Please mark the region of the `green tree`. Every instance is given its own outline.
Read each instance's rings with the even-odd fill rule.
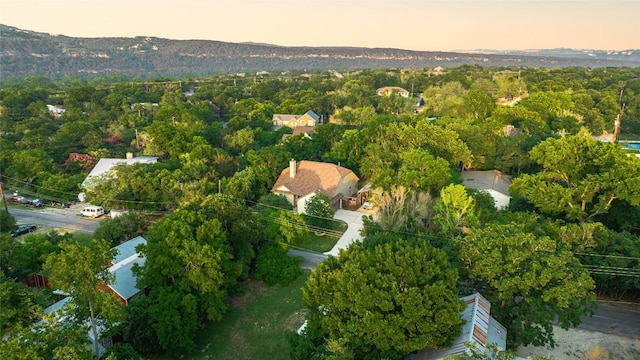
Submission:
[[[460,332],[462,321],[459,314],[464,308],[455,291],[457,278],[457,272],[449,266],[445,253],[428,245],[425,241],[411,241],[397,238],[393,241],[368,248],[359,243],[352,244],[347,251],[341,251],[337,258],[331,257],[320,265],[310,276],[303,289],[304,302],[310,313],[309,328],[320,328],[325,340],[324,349],[317,348],[315,352],[338,353],[350,353],[356,358],[400,358],[409,353],[422,349],[435,349],[449,345]]]
[[[463,115],[466,115],[476,119],[483,118],[487,117],[495,107],[495,103],[491,97],[481,90],[477,89],[472,89],[464,96],[463,101]]]
[[[256,260],[256,270],[255,275],[256,279],[262,280],[268,285],[273,285],[278,284],[287,285],[303,273],[299,263],[304,259],[301,257],[290,257],[287,253],[287,249],[279,244],[268,245],[262,248]]]
[[[406,187],[418,192],[423,192],[436,191],[449,184],[453,181],[450,165],[446,160],[431,155],[428,150],[414,149],[403,153],[399,155],[402,163],[398,171],[398,185]]]
[[[640,205],[640,160],[634,157],[629,157],[617,144],[598,142],[585,134],[557,139],[547,139],[533,148],[530,153],[530,158],[543,168],[536,174],[525,174],[513,180],[510,191],[513,196],[524,196],[539,209],[545,213],[583,222],[608,211],[614,199],[623,200],[634,206]]]
[[[16,221],[14,217],[9,212],[2,210],[0,210],[0,233],[7,233],[13,231],[16,227]]]
[[[336,210],[331,205],[331,200],[325,193],[317,192],[305,203],[305,218],[309,224],[309,225],[317,227],[329,227],[333,220],[332,220]]]
[[[254,215],[236,199],[220,194],[195,199],[153,225],[149,230],[147,244],[143,251],[147,259],[141,271],[141,284],[150,288],[150,298],[149,315],[151,324],[162,349],[171,353],[190,351],[195,347],[194,337],[206,320],[220,320],[228,308],[228,295],[234,288],[239,278],[247,275],[249,265],[255,256],[254,249],[261,238]],[[129,336],[139,337],[134,333]]]
[[[144,216],[138,213],[126,213],[113,218],[107,218],[101,221],[100,224],[94,233],[94,238],[98,239],[105,240],[109,243],[112,248],[143,233],[146,226],[146,220]]]
[[[128,343],[138,352],[142,354],[148,354],[158,352],[161,348],[158,342],[158,336],[155,330],[151,316],[150,310],[153,304],[150,298],[146,296],[138,296],[130,301],[126,309],[126,319],[122,328],[123,339]]]
[[[92,358],[92,347],[87,336],[87,327],[72,322],[62,321],[52,316],[45,318],[43,322],[37,324],[30,327],[23,327],[17,328],[10,332],[0,343],[0,358],[6,359],[25,360],[45,360],[54,359],[77,360],[84,360]]]
[[[263,210],[261,214],[261,220],[266,238],[277,243],[296,245],[309,239],[309,231],[306,223],[302,215],[293,212],[289,210],[276,210],[268,208]]]
[[[61,252],[57,254],[52,254],[48,256],[43,267],[49,274],[51,285],[69,294],[73,300],[73,320],[80,325],[89,319],[94,339],[100,339],[101,334],[98,329],[108,330],[115,324],[123,319],[124,313],[123,309],[116,297],[100,288],[115,282],[115,276],[107,269],[114,254],[107,242],[94,240],[92,247],[69,241],[60,244]],[[99,355],[97,340],[94,346],[94,354]]]
[[[6,278],[4,272],[0,270],[0,310],[0,329],[4,332],[8,332],[16,326],[28,326],[40,317],[42,309],[40,303],[44,303],[44,297],[40,289],[32,288],[21,282],[17,282],[12,279]]]
[[[513,345],[555,345],[553,337],[553,325],[556,320],[563,329],[580,324],[580,319],[583,315],[592,314],[595,305],[594,283],[589,274],[573,255],[569,249],[539,230],[533,233],[532,224],[536,224],[537,218],[527,218],[525,222],[502,224],[489,224],[484,229],[475,228],[466,236],[456,238],[456,244],[459,250],[461,259],[470,279],[475,286],[492,304],[492,315],[508,329],[508,342]]]
[[[464,232],[464,229],[476,225],[478,220],[476,211],[474,198],[467,193],[466,189],[462,185],[452,184],[442,189],[440,193],[440,198],[435,202],[434,209],[435,214],[433,220],[438,226],[440,235],[452,238],[456,235]]]

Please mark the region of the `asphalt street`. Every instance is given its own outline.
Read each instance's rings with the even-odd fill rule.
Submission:
[[[27,209],[9,208],[9,213],[15,217],[18,224],[34,224],[40,226],[46,226],[72,232],[78,232],[93,233],[99,225],[100,219],[95,219],[85,218],[79,215],[79,211],[75,212],[74,209],[57,209],[53,208],[35,209]]]
[[[640,339],[640,304],[633,304],[608,301],[599,301],[595,314],[591,317],[583,317],[581,325],[578,326],[579,329],[606,333],[636,339]]]

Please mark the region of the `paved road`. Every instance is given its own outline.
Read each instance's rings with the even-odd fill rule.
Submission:
[[[294,257],[298,256],[302,256],[305,260],[299,265],[304,269],[316,269],[318,263],[323,262],[327,257],[327,255],[298,250],[291,249],[288,251],[288,255]]]
[[[38,209],[25,209],[9,208],[9,212],[15,217],[18,224],[33,224],[61,229],[71,232],[78,232],[93,233],[99,225],[100,219],[94,219],[84,218],[70,209],[56,209],[52,208]]]
[[[636,339],[640,339],[640,305],[635,305],[612,302],[599,301],[595,314],[591,317],[583,317],[581,325],[577,328],[584,330],[599,332],[622,336]]]

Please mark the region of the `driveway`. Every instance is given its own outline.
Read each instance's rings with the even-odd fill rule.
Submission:
[[[347,223],[348,227],[342,236],[330,251],[323,253],[326,255],[330,255],[337,256],[340,249],[346,249],[349,245],[355,241],[363,240],[360,232],[363,226],[362,216],[367,214],[362,212],[339,209],[334,215],[334,219],[342,220]]]

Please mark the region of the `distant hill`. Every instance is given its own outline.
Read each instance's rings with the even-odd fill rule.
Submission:
[[[0,78],[32,76],[37,75],[57,78],[74,75],[89,76],[101,76],[112,74],[143,77],[156,76],[203,76],[208,74],[284,70],[355,69],[396,68],[451,67],[467,64],[475,64],[489,66],[513,66],[558,67],[578,66],[587,67],[640,67],[640,50],[628,50],[629,54],[615,55],[593,50],[588,54],[559,49],[545,52],[497,52],[488,50],[484,53],[431,52],[384,48],[328,47],[288,47],[264,44],[236,43],[202,40],[173,40],[151,37],[119,38],[78,38],[34,32],[0,24]]]

